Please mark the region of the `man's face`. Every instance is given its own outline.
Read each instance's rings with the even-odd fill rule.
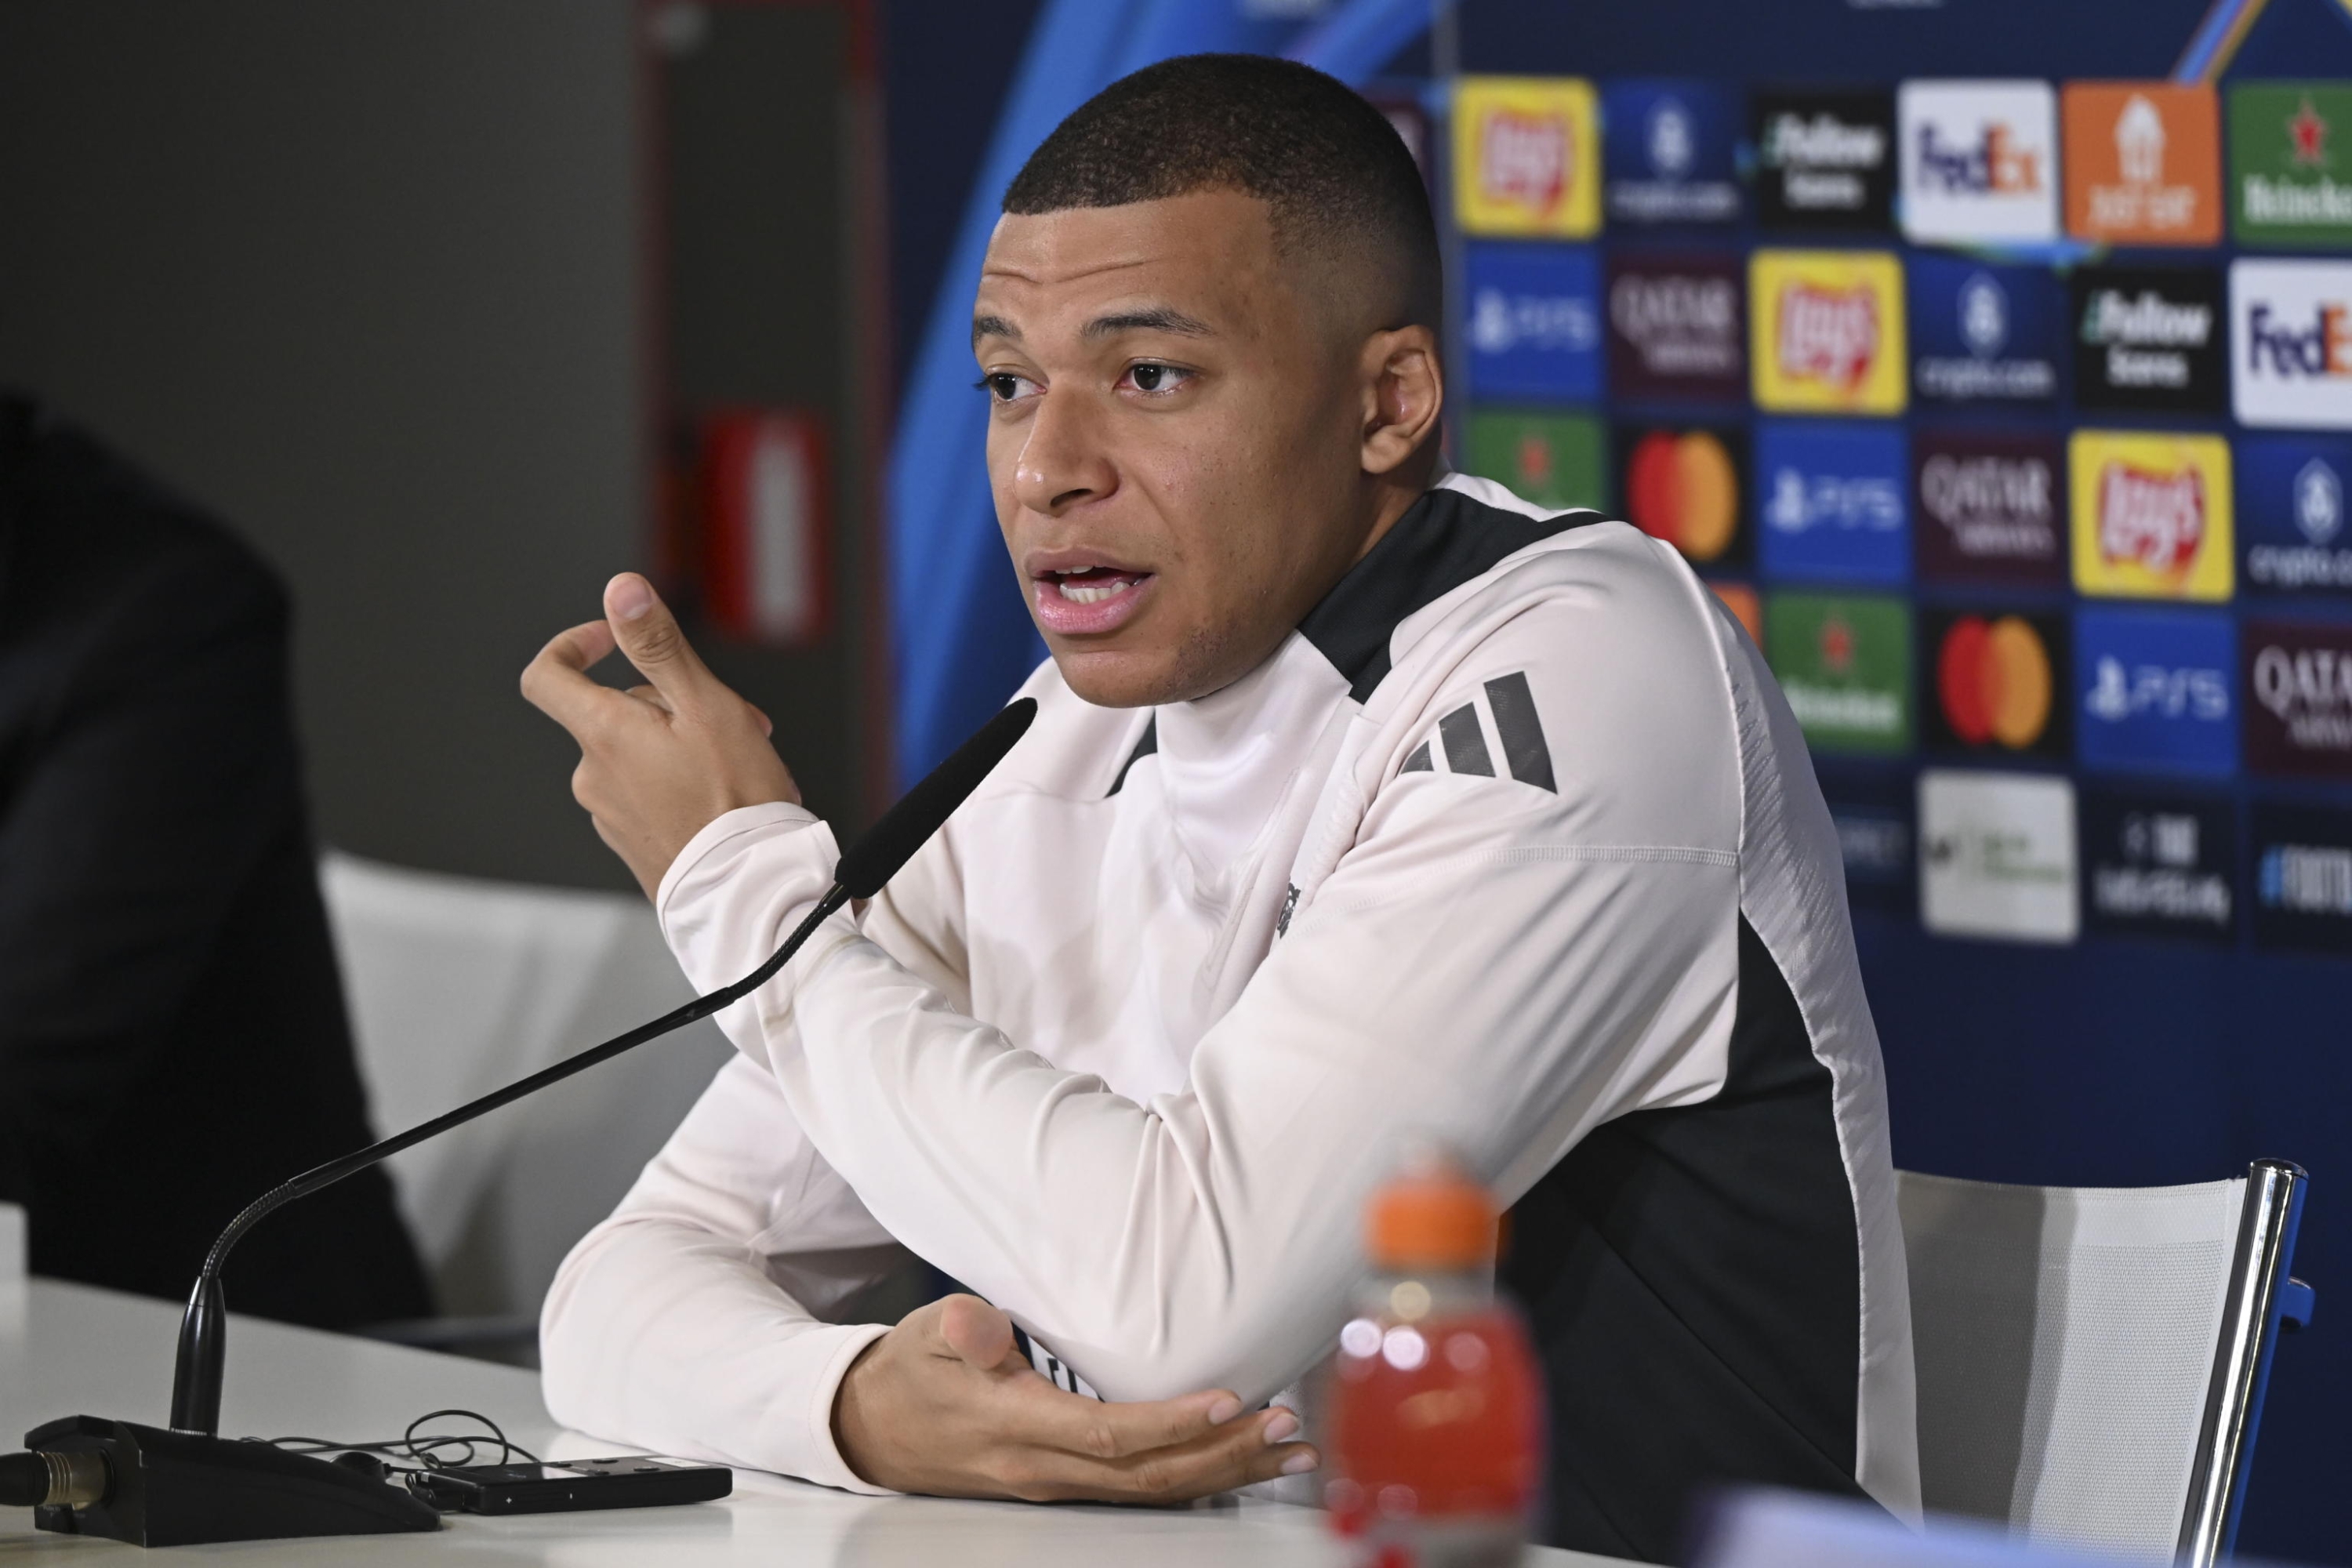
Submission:
[[[998,519],[1037,625],[1069,686],[1095,704],[1133,706],[1186,700],[1221,689],[1261,662],[1361,552],[1377,507],[1360,462],[1368,409],[1360,336],[1340,324],[1355,315],[1311,299],[1297,265],[1279,260],[1265,203],[1222,190],[1127,205],[1002,217],[988,249],[975,308],[974,347],[992,406],[987,457]]]

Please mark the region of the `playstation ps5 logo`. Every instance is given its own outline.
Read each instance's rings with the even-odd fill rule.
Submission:
[[[1592,300],[1576,296],[1507,295],[1498,289],[1479,289],[1474,302],[1470,334],[1475,347],[1484,353],[1506,353],[1524,346],[1549,352],[1594,352],[1599,342],[1599,322]]]
[[[2227,679],[2221,669],[2141,664],[2128,670],[2118,658],[2102,656],[2096,659],[2095,684],[2084,700],[2089,711],[2101,720],[2117,723],[2150,712],[2167,719],[2192,718],[2203,722],[2217,722],[2229,717]]]
[[[2334,468],[2323,458],[2314,458],[2298,471],[2293,484],[2294,514],[2297,528],[2311,544],[2326,544],[2340,530],[2343,520],[2343,499],[2341,482]]]
[[[2006,345],[2009,335],[2009,304],[2006,293],[1990,275],[1979,271],[1967,279],[1958,293],[1958,331],[1970,353],[1979,358],[1991,358]]]
[[[1660,99],[1654,107],[1647,125],[1647,150],[1652,165],[1661,174],[1676,179],[1687,174],[1694,161],[1696,138],[1689,112],[1678,100],[1669,97]]]

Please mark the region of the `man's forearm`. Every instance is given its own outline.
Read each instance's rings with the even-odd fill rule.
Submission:
[[[593,1230],[565,1261],[543,1309],[541,1337],[543,1388],[550,1411],[562,1426],[661,1452],[781,1472],[846,1489],[878,1492],[850,1469],[835,1448],[830,1417],[839,1381],[861,1351],[887,1331],[881,1325],[835,1325],[819,1321],[782,1291],[740,1244],[667,1221],[623,1216]]]

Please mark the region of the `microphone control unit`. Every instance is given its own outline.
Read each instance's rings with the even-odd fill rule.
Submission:
[[[78,1415],[46,1424],[26,1434],[28,1454],[0,1458],[0,1481],[13,1479],[12,1460],[39,1459],[53,1479],[34,1504],[36,1528],[61,1533],[100,1536],[149,1547],[245,1540],[431,1531],[439,1528],[439,1511],[415,1496],[349,1468],[261,1444]]]

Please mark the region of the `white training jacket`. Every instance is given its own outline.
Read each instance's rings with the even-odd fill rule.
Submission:
[[[1755,647],[1669,547],[1594,513],[1544,513],[1488,482],[1450,475],[1421,500],[1258,668],[1210,698],[1144,710],[1089,706],[1045,663],[1023,688],[1041,708],[1029,735],[876,900],[834,917],[779,978],[719,1017],[739,1052],[615,1212],[565,1260],[541,1321],[547,1403],[563,1424],[618,1440],[871,1492],[835,1452],[829,1414],[841,1374],[881,1329],[825,1319],[911,1250],[1008,1311],[1035,1343],[1108,1399],[1152,1399],[1222,1385],[1255,1403],[1294,1383],[1331,1344],[1359,1273],[1361,1205],[1409,1131],[1443,1137],[1515,1208],[1504,1279],[1527,1310],[1552,1383],[1551,1539],[1630,1556],[1670,1555],[1694,1488],[1739,1479],[1867,1494],[1906,1518],[1918,1511],[1910,1329],[1878,1047],[1858,978],[1837,847],[1798,728]],[[782,803],[721,816],[677,856],[656,898],[667,939],[698,990],[726,984],[762,962],[828,886],[839,848],[823,821]]]

